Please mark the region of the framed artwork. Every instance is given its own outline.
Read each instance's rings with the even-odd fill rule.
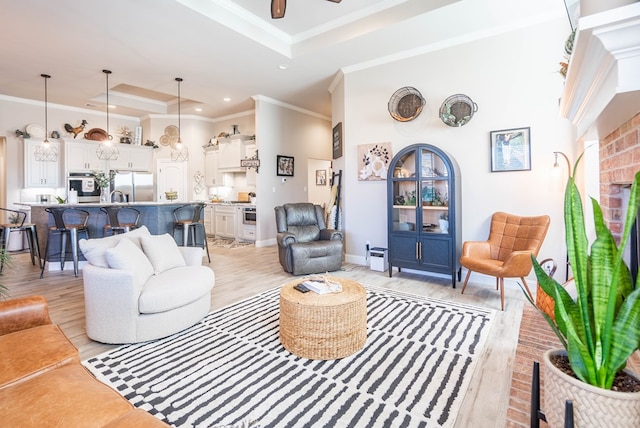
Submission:
[[[386,180],[388,167],[392,157],[391,143],[387,142],[380,143],[357,145],[358,165],[358,181],[371,181]]]
[[[277,155],[277,176],[294,176],[294,158],[289,156]]]
[[[491,167],[491,172],[518,171],[527,170],[531,170],[530,127],[492,131],[490,133]]]
[[[316,185],[318,186],[322,186],[326,185],[327,181],[327,171],[325,170],[316,170]]]
[[[339,122],[333,129],[333,159],[338,159],[343,155],[342,142],[342,122]]]

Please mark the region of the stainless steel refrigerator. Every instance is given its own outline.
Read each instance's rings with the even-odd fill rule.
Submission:
[[[149,172],[127,171],[115,171],[114,179],[111,184],[111,191],[121,191],[125,197],[129,202],[154,201],[153,173]],[[119,201],[118,196],[114,195],[114,201]]]

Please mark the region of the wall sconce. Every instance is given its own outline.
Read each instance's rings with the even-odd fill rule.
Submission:
[[[568,175],[570,176],[572,175],[571,170],[571,164],[568,157],[562,152],[558,151],[555,151],[554,154],[555,155],[554,168],[559,168],[558,157],[558,155],[562,156],[566,162],[568,171]]]

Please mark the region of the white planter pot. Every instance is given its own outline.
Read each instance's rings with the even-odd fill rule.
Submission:
[[[440,219],[439,222],[441,233],[448,233],[449,224],[448,220],[446,220]]]
[[[7,251],[12,252],[16,251],[20,251],[24,249],[24,232],[20,231],[14,231],[16,232],[11,232],[9,244]]]
[[[544,404],[542,408],[546,416],[548,427],[564,427],[565,400],[572,400],[574,412],[574,426],[578,428],[592,427],[631,428],[640,427],[640,392],[632,393],[612,391],[593,386],[567,375],[554,366],[549,359],[551,355],[566,354],[565,349],[554,349],[546,352],[543,357],[544,389]],[[637,377],[634,373],[626,372]]]

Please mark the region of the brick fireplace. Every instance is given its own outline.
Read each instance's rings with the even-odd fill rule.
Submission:
[[[600,202],[605,220],[617,241],[622,233],[625,213],[622,209],[625,205],[625,196],[624,188],[630,186],[636,173],[640,170],[640,112],[600,141],[599,148],[600,170]]]

